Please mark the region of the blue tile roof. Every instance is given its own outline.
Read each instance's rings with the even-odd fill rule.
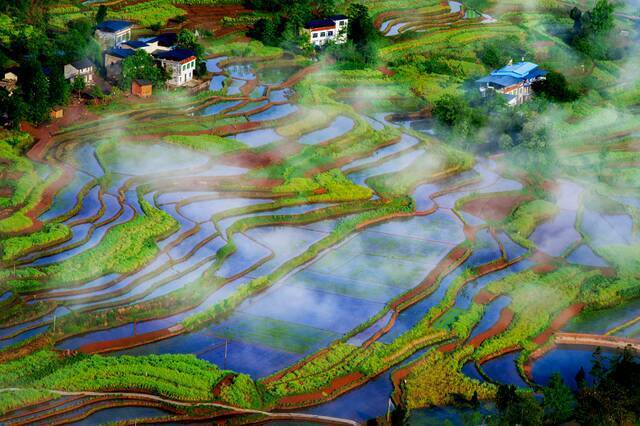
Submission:
[[[142,41],[136,40],[131,40],[124,43],[123,44],[136,48],[140,48],[148,46],[148,43]]]
[[[538,65],[530,62],[521,62],[509,65],[494,71],[491,74],[476,81],[476,83],[483,84],[489,84],[501,87],[507,87],[527,80],[531,80],[547,74],[548,72],[539,68]]]
[[[97,29],[106,32],[115,32],[130,28],[134,25],[131,22],[119,20],[109,20],[101,23],[97,25]]]
[[[153,56],[160,59],[164,59],[174,61],[181,61],[189,58],[196,55],[193,51],[186,49],[176,49],[172,50],[154,53]]]
[[[491,74],[501,76],[511,76],[517,78],[525,78],[532,71],[538,67],[538,65],[530,62],[519,62],[514,64],[506,66],[498,70],[493,71]]]
[[[309,29],[318,28],[324,27],[335,26],[335,22],[333,20],[329,19],[320,19],[318,20],[313,20],[306,23],[305,28]]]
[[[132,56],[136,53],[135,51],[131,49],[114,48],[106,50],[106,54],[107,54],[121,58],[126,58]]]

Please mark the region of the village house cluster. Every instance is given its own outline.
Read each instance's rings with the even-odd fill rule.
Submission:
[[[115,20],[101,22],[96,28],[94,35],[103,48],[104,64],[107,78],[114,81],[118,80],[122,73],[123,61],[140,50],[144,51],[152,56],[158,65],[167,70],[169,76],[168,85],[177,87],[186,85],[193,79],[196,65],[196,54],[190,50],[175,48],[177,36],[174,32],[136,40],[132,40],[132,34],[133,24],[127,21]],[[84,59],[65,65],[64,74],[66,79],[72,81],[79,77],[83,79],[86,85],[92,85],[95,81],[95,66],[89,59]],[[144,80],[136,80],[132,86],[132,93],[145,97],[151,95],[151,83]]]
[[[347,37],[348,18],[344,15],[335,15],[324,19],[314,20],[308,22],[305,26],[303,31],[308,35],[310,43],[314,46],[319,47],[331,42],[338,44],[346,43]]]

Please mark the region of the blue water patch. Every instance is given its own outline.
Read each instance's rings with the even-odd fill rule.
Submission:
[[[361,386],[329,402],[301,411],[311,414],[346,418],[360,422],[364,422],[369,419],[384,415],[386,413],[389,399],[393,388],[388,372]]]
[[[371,317],[382,309],[382,304],[315,290],[299,286],[282,286],[257,298],[253,298],[249,306],[243,306],[242,310],[250,314],[264,316],[282,321],[293,322],[338,333],[346,333]]]
[[[281,351],[268,347],[236,341],[230,341],[226,347],[227,357],[225,362],[225,348],[223,344],[215,347],[198,355],[199,358],[206,360],[215,364],[222,368],[226,368],[238,372],[250,375],[254,379],[258,379],[272,374],[298,361],[304,355],[289,352]]]
[[[264,111],[253,115],[249,117],[249,121],[258,121],[273,120],[285,117],[297,111],[298,107],[294,105],[290,104],[282,104],[280,105],[275,105]]]
[[[49,326],[45,324],[45,326],[40,327],[29,330],[9,339],[4,340],[0,340],[0,349],[3,349],[11,345],[16,344],[30,338],[40,334],[44,332]]]
[[[256,77],[255,73],[251,64],[236,64],[232,65],[226,66],[226,70],[232,78],[243,79],[253,79]]]
[[[575,264],[598,267],[604,267],[609,266],[600,256],[596,255],[590,247],[586,244],[582,244],[575,249],[567,258],[568,262]]]
[[[507,260],[510,261],[523,255],[527,253],[528,249],[521,246],[513,241],[507,234],[503,232],[497,233],[497,238],[504,248]]]
[[[477,369],[476,366],[475,362],[472,361],[465,363],[461,370],[463,374],[467,375],[466,376],[479,381],[485,381]]]
[[[169,413],[157,408],[147,407],[116,407],[112,408],[107,408],[94,413],[82,420],[71,423],[75,426],[88,426],[100,424],[110,423],[118,421],[122,421],[155,417],[160,417],[169,415]],[[77,410],[72,413],[77,415]]]
[[[236,95],[241,94],[241,89],[246,83],[246,81],[242,80],[232,79],[231,83],[227,89],[227,95]]]
[[[284,89],[272,90],[269,91],[269,100],[272,102],[285,102],[291,97],[293,93],[291,89],[287,88]]]
[[[214,91],[221,91],[224,87],[224,83],[227,78],[225,75],[216,75],[218,76],[213,76],[210,81],[209,90]]]
[[[584,210],[581,223],[581,229],[589,236],[594,247],[599,247],[607,245],[616,245],[620,244],[625,245],[630,244],[633,240],[633,221],[630,215],[622,214],[603,214],[587,210]]]
[[[329,126],[329,127],[311,132],[302,136],[299,140],[300,143],[310,145],[314,145],[343,135],[352,130],[355,124],[354,120],[345,116],[338,116]]]
[[[77,197],[82,188],[94,179],[92,176],[83,172],[77,171],[72,181],[55,195],[54,199],[49,209],[41,215],[40,215],[38,219],[43,222],[47,222],[68,212],[77,202]]]
[[[238,109],[233,111],[235,113],[249,113],[265,106],[270,102],[267,100],[263,100],[261,101],[255,102],[251,102]]]
[[[525,259],[510,266],[504,269],[484,275],[467,284],[458,294],[456,301],[455,308],[463,310],[468,310],[473,299],[479,292],[479,291],[490,283],[504,278],[512,274],[531,268],[535,263]]]
[[[559,373],[567,385],[573,389],[577,389],[577,385],[575,377],[581,366],[587,374],[586,378],[589,383],[593,383],[593,377],[588,373],[592,370],[593,348],[586,348],[561,345],[549,351],[533,363],[532,372],[532,376],[535,382],[541,385],[547,385],[551,377],[554,373]],[[605,361],[614,357],[617,353],[604,350],[602,354]]]
[[[516,359],[520,356],[520,352],[512,352],[490,360],[482,364],[481,367],[487,376],[495,382],[505,384],[511,384],[520,387],[529,387],[519,374],[516,363]]]
[[[574,226],[576,219],[576,211],[561,210],[553,219],[538,226],[530,236],[530,240],[535,243],[540,250],[551,256],[559,256],[564,253],[566,249],[581,238],[580,234],[576,230]]]
[[[240,104],[243,101],[228,101],[224,102],[221,102],[208,106],[201,111],[199,115],[206,116],[215,115],[220,113]]]
[[[506,296],[500,296],[487,305],[485,307],[483,317],[474,328],[469,336],[469,340],[473,339],[476,336],[488,330],[495,325],[498,320],[503,309],[510,305],[511,299]]]
[[[219,57],[213,58],[206,61],[206,68],[208,72],[219,73],[223,71],[221,67],[220,69],[219,63],[227,59],[229,57],[225,56],[221,56]]]
[[[282,140],[282,137],[273,129],[260,129],[251,131],[240,133],[233,135],[227,137],[233,139],[234,139],[239,141],[253,148],[272,143]]]

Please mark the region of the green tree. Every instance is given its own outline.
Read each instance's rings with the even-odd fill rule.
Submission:
[[[76,76],[73,81],[71,85],[71,90],[77,94],[79,94],[85,89],[86,85],[85,81],[82,77],[78,76]]]
[[[575,100],[579,97],[578,92],[571,88],[566,78],[563,74],[551,70],[547,75],[545,79],[534,82],[532,85],[534,92],[554,101],[563,102],[570,102]]]
[[[375,30],[371,16],[370,16],[368,8],[362,4],[354,3],[349,6],[348,13],[348,38],[354,42],[358,46],[362,46],[370,43],[375,36]]]
[[[145,79],[151,81],[154,86],[160,86],[167,80],[166,72],[155,64],[151,56],[143,50],[138,50],[135,54],[123,60],[122,67],[122,79],[121,84],[123,89],[129,89],[133,80],[138,79]]]
[[[196,55],[201,60],[204,54],[204,49],[198,41],[196,34],[192,31],[188,29],[182,29],[178,34],[176,44],[177,48],[192,50]]]
[[[0,88],[0,117],[6,117],[4,125],[9,128],[16,129],[19,127],[21,121],[27,118],[27,106],[22,99],[22,94],[19,89],[15,91],[10,95],[8,91],[3,88]]]
[[[64,106],[68,103],[70,95],[70,89],[69,84],[64,77],[63,66],[59,62],[50,67],[49,84],[49,104],[53,106],[58,105]]]
[[[49,114],[51,105],[49,103],[49,82],[39,62],[35,60],[31,60],[22,67],[23,71],[21,77],[18,81],[21,86],[24,101],[29,107],[27,117],[30,121],[37,124],[46,120]]]
[[[316,3],[317,11],[319,16],[325,17],[333,15],[336,13],[336,0],[317,0]]]
[[[545,417],[553,424],[558,424],[567,421],[572,417],[574,408],[576,403],[575,398],[572,392],[564,382],[561,376],[557,373],[552,375],[549,385],[543,389],[544,398],[543,403]]]
[[[106,18],[108,11],[106,5],[100,5],[96,13],[95,17],[95,21],[97,24],[101,24]]]

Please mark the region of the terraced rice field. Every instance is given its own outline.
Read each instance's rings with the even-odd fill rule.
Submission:
[[[31,385],[43,393],[23,396],[31,411],[8,411],[0,421],[11,423],[81,420],[93,422],[166,417],[187,419],[189,405],[205,400],[214,405],[198,407],[199,418],[267,416],[265,410],[298,412],[296,420],[318,420],[319,415],[361,421],[385,414],[388,398],[411,409],[453,403],[449,391],[491,399],[499,382],[530,388],[547,381],[553,368],[572,378],[576,365],[562,361],[584,353],[553,343],[553,333],[562,329],[637,338],[637,304],[591,317],[584,313],[612,305],[608,295],[586,294],[589,280],[596,276],[618,286],[637,278],[637,269],[620,260],[620,252],[639,253],[637,194],[632,189],[609,198],[604,187],[592,187],[573,173],[549,183],[548,215],[539,214],[530,183],[506,171],[499,158],[475,157],[444,145],[430,128],[419,130],[392,120],[392,113],[361,109],[311,89],[333,91],[350,80],[336,81],[325,63],[291,65],[291,58],[242,60],[226,55],[209,60],[210,91],[186,99],[172,95],[67,127],[55,134],[39,159],[52,170],[66,170],[70,177],[64,188],[50,189],[52,200],[34,219],[35,227],[56,223],[68,229],[68,236],[4,258],[0,275],[0,358],[6,362],[53,351],[60,359],[126,364],[133,358],[155,364],[153,355],[190,354],[189,361],[212,376],[199,393],[181,394],[176,385],[205,374],[191,367],[179,378],[158,373],[160,399],[149,399],[136,383],[71,383],[72,369],[61,364],[59,375]],[[435,49],[450,42],[514,31],[509,25],[465,18],[465,9],[453,1],[413,10],[380,13],[376,18],[381,32],[391,37],[413,32],[431,35],[390,44],[382,56]],[[429,381],[428,372],[441,369],[451,378],[453,390]],[[567,141],[565,148],[579,164],[588,155]],[[439,386],[440,396],[424,400],[424,389]],[[74,389],[68,393],[48,393],[57,386]],[[393,85],[391,77],[377,76],[386,85]],[[126,399],[114,391],[131,392]],[[441,358],[456,361],[443,366]]]

